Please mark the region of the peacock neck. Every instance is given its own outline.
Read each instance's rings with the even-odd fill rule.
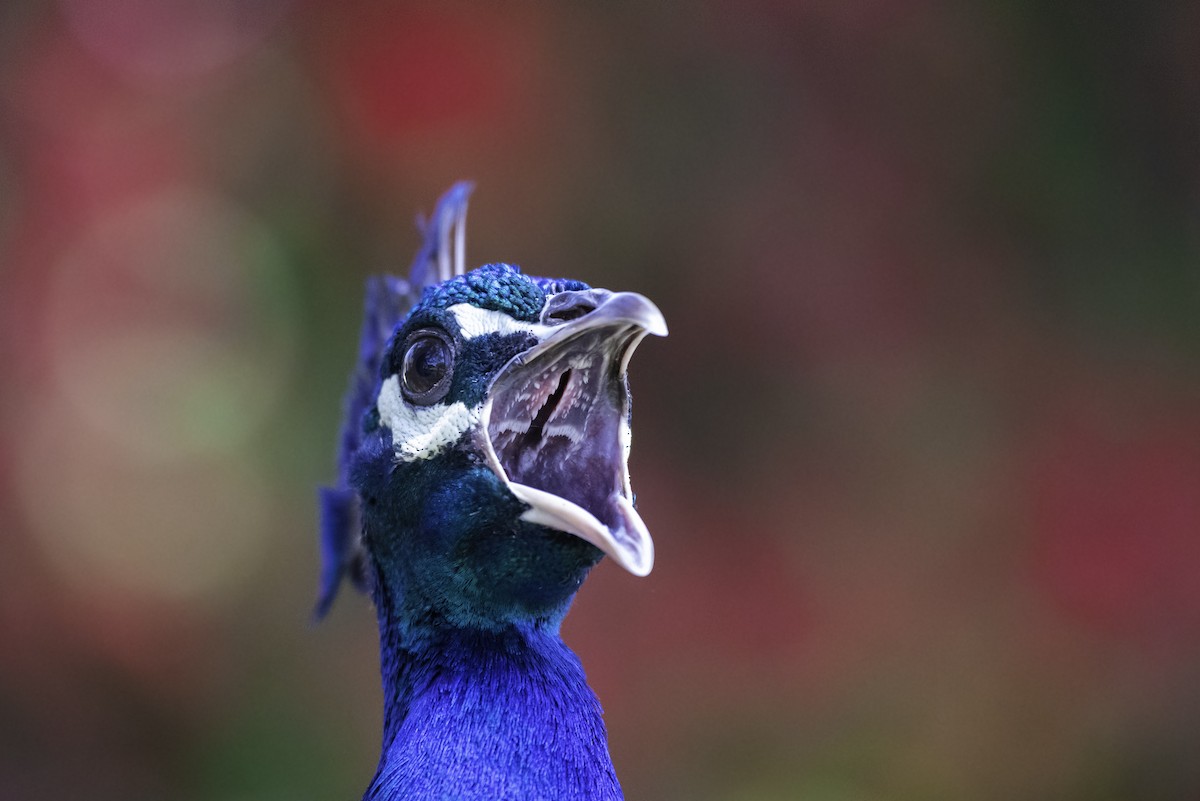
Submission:
[[[608,752],[606,732],[599,703],[587,684],[579,658],[559,638],[557,620],[530,621],[489,629],[452,627],[428,614],[422,620],[403,624],[381,618],[381,652],[386,711],[383,749],[378,771],[365,799],[420,801],[434,799],[502,801],[506,799],[581,799],[611,801],[623,798]]]

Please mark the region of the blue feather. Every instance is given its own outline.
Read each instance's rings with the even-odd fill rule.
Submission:
[[[661,312],[642,296],[590,288],[579,280],[531,278],[509,264],[488,264],[466,273],[464,266],[464,223],[471,184],[459,183],[439,199],[407,280],[381,278],[369,280],[357,363],[345,401],[337,484],[320,490],[322,567],[316,615],[326,614],[346,576],[372,595],[378,619],[385,709],[380,766],[364,798],[384,801],[523,801],[527,799],[621,800],[599,703],[587,684],[579,661],[560,639],[559,626],[590,569],[607,553],[637,575],[646,575],[653,561],[653,544],[633,505],[627,467],[629,398],[625,370],[630,352],[646,334],[666,334]]]
[[[357,363],[345,398],[338,460],[339,484],[319,489],[321,572],[315,616],[318,620],[328,613],[343,580],[348,577],[361,592],[366,588],[356,495],[349,485],[350,463],[371,425],[370,418],[380,389],[380,372],[384,351],[394,331],[428,286],[439,263],[448,263],[453,257],[451,235],[462,230],[473,183],[464,181],[456,184],[440,198],[428,223],[418,220],[418,228],[423,232],[423,242],[412,263],[407,281],[394,276],[372,276],[367,279]]]
[[[364,798],[371,799],[586,799],[590,801],[616,801],[623,797],[606,749],[606,732],[599,703],[587,685],[579,659],[553,633],[522,626],[498,635],[453,631],[424,650],[406,653],[395,661],[398,680],[388,692],[408,695],[407,719],[417,725],[392,725],[386,734],[380,768]]]

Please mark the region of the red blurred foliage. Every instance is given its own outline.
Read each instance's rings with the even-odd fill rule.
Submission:
[[[1124,432],[1077,420],[1065,423],[1039,458],[1032,473],[1033,559],[1037,581],[1061,611],[1094,630],[1131,639],[1182,646],[1196,643],[1200,622],[1200,420],[1161,420],[1145,431]]]
[[[530,58],[537,40],[537,25],[478,9],[453,9],[357,3],[342,4],[326,13],[319,40],[312,43],[328,66],[329,89],[346,130],[372,160],[403,157],[405,145],[454,132],[503,135],[507,120],[518,118],[528,110],[536,83]]]
[[[82,47],[64,31],[44,31],[41,40],[21,54],[25,61],[5,87],[6,98],[21,117],[29,133],[23,141],[24,184],[31,193],[32,212],[45,214],[60,224],[77,222],[153,188],[196,175],[194,167],[186,158],[186,140],[170,110],[151,102],[94,61]]]
[[[54,264],[84,229],[106,213],[153,190],[192,179],[199,173],[177,115],[149,102],[110,71],[99,66],[77,42],[61,29],[43,28],[32,32],[24,50],[17,56],[19,65],[0,86],[3,101],[20,123],[22,135],[16,139],[18,177],[22,190],[21,222],[5,256],[10,268],[3,320],[9,342],[22,344],[10,355],[16,365],[36,373],[46,365],[40,345],[42,300],[55,273]]]

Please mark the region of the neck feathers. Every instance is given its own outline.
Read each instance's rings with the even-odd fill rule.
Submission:
[[[586,798],[590,801],[618,801],[623,798],[613,770],[599,703],[586,682],[579,659],[561,642],[555,625],[517,624],[497,632],[431,627],[418,637],[393,626],[381,631],[386,713],[383,751],[379,768],[365,799],[419,801],[427,799],[481,800]]]

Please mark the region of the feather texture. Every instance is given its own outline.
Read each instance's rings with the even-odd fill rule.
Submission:
[[[325,615],[345,577],[371,593],[378,619],[385,711],[381,762],[364,798],[390,801],[532,801],[539,799],[621,800],[599,703],[587,684],[581,664],[559,637],[560,624],[589,570],[607,553],[636,575],[646,575],[653,561],[652,542],[634,506],[627,470],[629,397],[625,372],[631,352],[647,334],[666,334],[660,311],[640,295],[591,288],[576,280],[532,278],[508,264],[490,264],[465,272],[465,215],[471,184],[459,183],[439,199],[407,279],[379,278],[369,280],[357,362],[345,400],[337,485],[320,490],[322,568],[316,614]]]
[[[417,220],[423,241],[411,264],[407,281],[394,276],[372,276],[367,279],[357,361],[345,398],[338,461],[338,485],[321,489],[319,493],[321,558],[322,566],[315,616],[319,619],[328,613],[343,580],[348,577],[359,591],[366,590],[365,559],[359,533],[360,523],[356,497],[349,484],[349,464],[360,446],[369,423],[363,419],[373,413],[381,382],[380,370],[385,349],[394,331],[425,290],[465,271],[465,230],[468,201],[474,186],[473,182],[463,181],[456,184],[440,198],[429,221]]]

